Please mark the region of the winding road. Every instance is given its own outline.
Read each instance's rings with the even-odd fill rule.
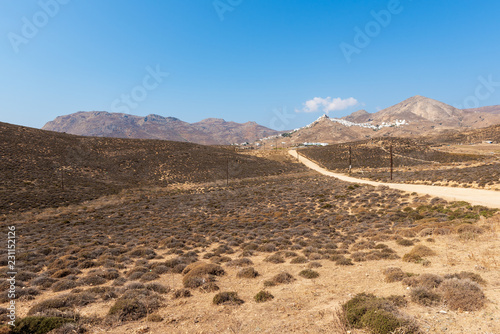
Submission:
[[[475,205],[481,205],[492,208],[500,208],[500,191],[485,190],[479,189],[464,188],[437,186],[411,184],[397,183],[384,183],[360,179],[337,173],[332,172],[322,167],[301,155],[297,155],[296,150],[290,150],[287,152],[302,163],[306,166],[324,175],[337,178],[344,181],[375,186],[385,186],[407,192],[414,192],[425,195],[427,194],[433,196],[442,198],[449,201],[465,201]]]

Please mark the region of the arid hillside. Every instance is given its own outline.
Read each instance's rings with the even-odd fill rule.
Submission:
[[[299,149],[300,153],[329,169],[334,170],[347,171],[349,164],[349,146],[351,149],[351,154],[352,168],[381,168],[390,166],[390,148],[392,144],[393,156],[393,163],[394,167],[425,165],[430,165],[438,163],[450,163],[482,159],[483,157],[478,155],[464,154],[456,154],[444,152],[434,149],[428,142],[406,138],[375,138],[366,140],[331,145],[323,147],[315,147]]]
[[[37,207],[54,207],[96,198],[104,195],[116,193],[125,188],[162,186],[182,182],[210,182],[216,180],[225,180],[228,173],[230,178],[242,178],[281,174],[292,171],[303,170],[303,166],[244,155],[240,155],[230,150],[188,143],[157,140],[140,140],[108,138],[82,137],[0,123],[1,162],[0,167],[0,214]]]
[[[464,144],[473,144],[480,143],[483,141],[491,141],[496,143],[500,143],[500,124],[495,125],[484,128],[465,131],[460,132],[456,131],[451,131],[432,136],[427,139],[437,143]]]

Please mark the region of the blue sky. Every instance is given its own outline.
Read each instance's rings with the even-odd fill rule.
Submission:
[[[388,1],[210,0],[121,1],[115,0],[60,0],[22,1],[0,0],[0,121],[39,128],[57,116],[80,111],[100,110],[125,112],[138,115],[156,114],[176,117],[189,122],[215,117],[238,122],[254,121],[277,129],[290,129],[308,124],[326,112],[333,117],[340,117],[359,109],[375,112],[414,95],[423,95],[456,106],[482,106],[500,104],[500,29],[498,25],[500,3],[496,1],[468,1],[392,0]]]

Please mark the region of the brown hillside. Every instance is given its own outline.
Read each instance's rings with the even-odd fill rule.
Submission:
[[[480,143],[483,141],[492,141],[500,144],[500,124],[489,126],[489,127],[466,131],[461,132],[451,131],[440,134],[429,138],[429,140],[439,143],[448,143],[465,144]]]
[[[0,214],[33,208],[54,207],[96,198],[108,194],[116,193],[123,189],[146,186],[162,186],[174,183],[212,181],[226,178],[227,163],[228,159],[230,178],[244,178],[279,174],[303,169],[301,166],[238,154],[225,149],[186,143],[156,140],[140,140],[109,138],[83,137],[0,123],[1,162],[0,167]]]

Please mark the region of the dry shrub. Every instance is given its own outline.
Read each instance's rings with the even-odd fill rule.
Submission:
[[[433,250],[426,246],[422,245],[417,245],[408,253],[413,254],[420,256],[420,257],[433,256],[437,254],[433,251]]]
[[[218,291],[220,290],[220,287],[216,284],[213,282],[207,282],[199,287],[199,289],[201,292],[208,293]]]
[[[75,288],[80,284],[73,280],[65,279],[66,280],[62,280],[55,283],[51,286],[52,290],[52,291],[57,292],[63,291]]]
[[[170,287],[162,285],[163,284],[157,283],[149,283],[144,287],[147,289],[155,292],[161,294],[167,294],[171,289]]]
[[[249,267],[247,268],[242,269],[237,273],[237,277],[240,278],[254,278],[260,275],[259,274],[253,267]]]
[[[276,253],[276,254],[271,255],[265,258],[264,260],[265,262],[269,262],[275,264],[285,263],[285,259],[280,255]]]
[[[298,257],[294,257],[290,262],[292,264],[300,264],[308,262],[308,259],[306,257],[302,256],[296,256]]]
[[[157,313],[153,314],[152,314],[147,317],[147,321],[156,322],[161,322],[165,319],[162,316]]]
[[[213,299],[213,304],[218,305],[240,305],[244,303],[245,302],[241,299],[240,299],[237,293],[238,292],[221,292],[217,294],[216,294]]]
[[[414,244],[414,242],[412,240],[408,239],[400,238],[402,239],[397,239],[396,242],[398,245],[405,246],[413,246]]]
[[[317,268],[322,267],[322,264],[318,262],[310,262],[307,267],[310,268]]]
[[[77,275],[82,272],[81,271],[77,269],[71,268],[73,269],[62,269],[55,272],[50,276],[53,278],[62,278],[66,277],[70,275]]]
[[[230,267],[246,267],[254,264],[253,263],[250,259],[244,257],[244,258],[237,259],[227,262],[226,265]]]
[[[132,280],[139,279],[144,273],[148,272],[149,269],[146,267],[139,266],[141,267],[135,267],[130,270],[131,271],[126,272],[126,276],[130,279]]]
[[[366,261],[366,257],[367,253],[358,251],[351,254],[351,259],[356,262],[359,262]]]
[[[397,304],[401,304],[401,299],[394,296],[390,298],[380,298],[370,294],[360,293],[342,305],[342,311],[337,313],[337,322],[341,322],[336,327],[345,328],[349,327],[354,328],[366,328],[372,333],[382,334],[399,333],[403,328],[408,333],[419,333],[417,326],[402,317],[397,310]],[[345,326],[340,326],[343,321]]]
[[[258,247],[257,251],[267,252],[275,252],[277,249],[275,244],[273,243],[268,243]]]
[[[286,272],[280,272],[282,273],[276,275],[272,278],[269,280],[264,281],[264,286],[275,286],[281,284],[287,284],[291,283],[296,280],[292,275]]]
[[[41,276],[34,279],[30,282],[30,285],[39,287],[42,289],[47,289],[51,287],[54,282],[56,282],[56,280],[50,277],[45,276]]]
[[[200,275],[208,275],[221,276],[225,274],[225,273],[224,269],[220,266],[215,264],[211,264],[203,262],[196,262],[188,265],[183,271],[183,275],[192,275],[196,276]]]
[[[80,281],[83,285],[89,285],[93,286],[105,284],[107,281],[106,279],[98,275],[88,275],[88,276],[81,278]]]
[[[190,290],[186,289],[178,289],[174,291],[173,296],[174,299],[183,298],[187,298],[192,296]]]
[[[403,256],[402,260],[406,262],[410,262],[419,263],[423,261],[423,257],[436,255],[436,254],[433,250],[426,246],[422,245],[417,245],[408,253]]]
[[[54,310],[59,310],[63,311],[69,308],[77,306],[85,306],[92,303],[96,301],[96,294],[89,292],[72,293],[55,298],[45,300],[41,302],[34,305],[28,312],[28,316],[35,315],[50,316]]]
[[[434,274],[425,273],[416,277],[417,280],[419,285],[428,289],[432,289],[436,288],[442,283],[443,279],[443,278],[439,276]]]
[[[418,276],[411,276],[404,278],[401,282],[402,284],[409,287],[416,287],[418,286],[420,282],[418,278]]]
[[[389,267],[384,270],[383,273],[385,276],[385,281],[389,283],[401,281],[407,276],[400,268],[394,267]]]
[[[354,265],[351,259],[347,258],[343,256],[341,256],[335,261],[336,265],[340,265],[345,266],[350,265]]]
[[[306,270],[302,270],[299,274],[299,276],[309,279],[313,279],[319,277],[319,273],[313,270],[309,269],[304,269]]]
[[[157,279],[161,277],[157,274],[153,272],[148,272],[144,274],[140,277],[140,280],[144,282],[156,280]]]
[[[460,225],[455,228],[456,233],[461,234],[467,233],[474,234],[480,234],[484,233],[484,229],[478,226],[471,224],[470,224],[465,223]]]
[[[418,286],[414,288],[413,288],[410,293],[411,300],[416,303],[421,305],[428,306],[436,305],[441,299],[440,295],[437,295],[439,294],[433,292],[427,288],[422,286]]]
[[[434,229],[432,228],[425,228],[421,230],[418,235],[422,237],[433,235]]]
[[[131,321],[138,320],[147,316],[147,314],[153,312],[159,308],[160,306],[159,300],[150,296],[146,298],[122,296],[122,297],[118,299],[110,309],[108,314],[115,317],[121,321]]]
[[[408,262],[419,263],[423,261],[423,259],[421,256],[414,254],[412,254],[408,253],[404,255],[402,259],[404,262]]]
[[[214,264],[210,264],[202,262],[197,262],[189,265],[183,270],[184,275],[183,280],[183,284],[185,288],[196,288],[201,286],[206,283],[213,281],[215,276],[220,276],[225,274],[225,272],[221,266]]]
[[[481,285],[486,285],[486,282],[479,274],[471,272],[461,271],[463,272],[453,274],[449,274],[444,276],[445,279],[450,279],[454,278],[461,279],[468,279]]]
[[[50,332],[54,332],[59,328],[70,322],[72,322],[75,320],[56,317],[24,317],[26,318],[19,319],[15,321],[15,327],[11,327],[12,331],[7,331],[4,333],[19,334],[44,334]]]
[[[458,279],[454,278],[452,279],[448,279],[442,282],[438,289],[449,308],[453,310],[472,311],[479,310],[484,306],[485,300],[485,296],[478,284],[468,279]]]
[[[308,259],[311,260],[318,260],[323,258],[323,256],[321,254],[317,253],[311,253],[308,255]]]
[[[258,303],[266,302],[267,301],[271,300],[275,297],[272,294],[264,290],[262,290],[254,296],[254,300]]]

